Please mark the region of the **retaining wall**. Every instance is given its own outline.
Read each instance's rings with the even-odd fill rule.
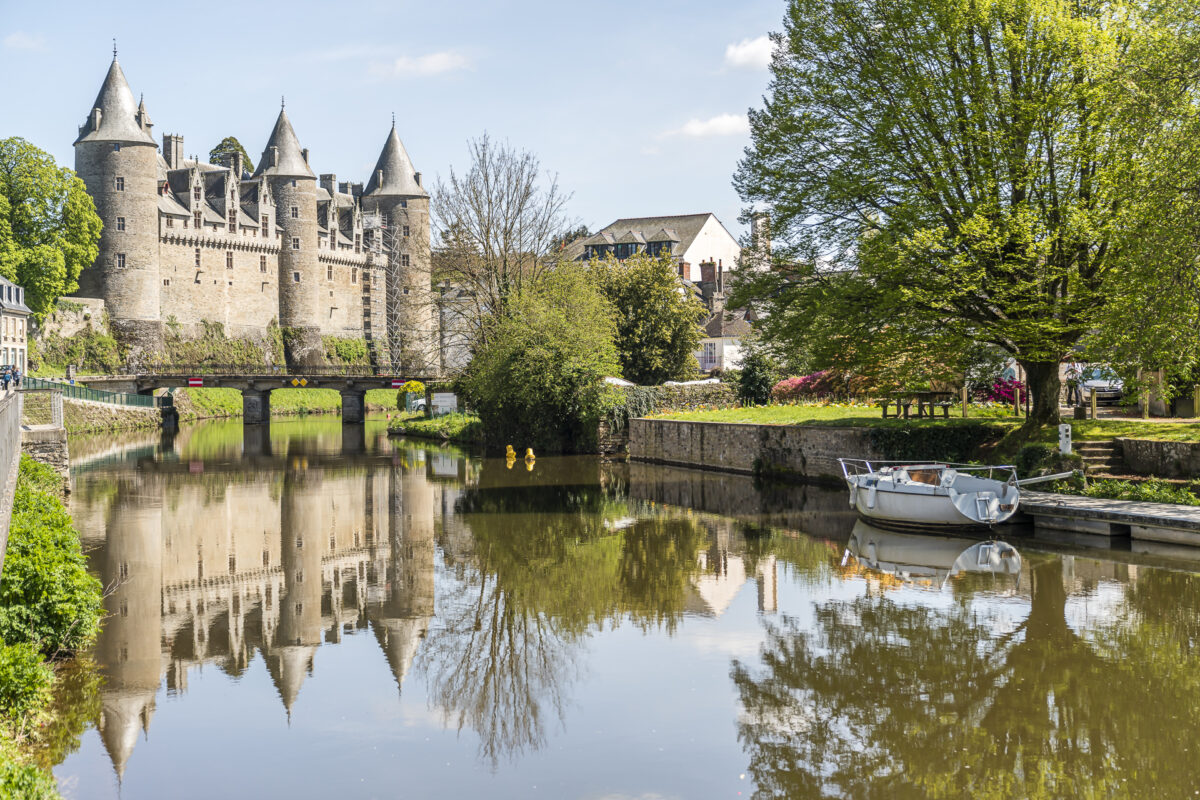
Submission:
[[[802,480],[821,481],[841,481],[843,477],[838,457],[884,459],[885,455],[870,443],[870,428],[811,426],[792,426],[705,422],[653,419],[630,420],[629,456],[633,460],[653,462],[750,474],[757,472],[784,475]]]
[[[641,413],[657,413],[671,411],[687,411],[705,408],[722,408],[737,406],[737,395],[731,383],[678,386],[637,387],[643,390],[650,388],[654,393],[653,408]],[[630,427],[614,427],[607,419],[601,418],[598,432],[598,450],[603,455],[613,455],[627,452],[630,436]],[[626,395],[632,390],[625,388]]]
[[[1135,474],[1169,478],[1191,478],[1200,477],[1200,443],[1136,439],[1123,437],[1116,439],[1127,467]]]
[[[0,491],[4,492],[0,498],[0,571],[2,571],[8,536],[20,459],[22,396],[16,392],[10,392],[0,400]]]

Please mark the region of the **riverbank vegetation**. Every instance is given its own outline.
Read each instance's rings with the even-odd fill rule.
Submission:
[[[63,661],[91,643],[100,627],[102,588],[98,580],[88,573],[77,533],[62,501],[62,478],[50,468],[22,455],[0,589],[0,798],[57,798],[54,780],[37,754],[47,748],[70,750],[76,745],[60,741],[64,736],[75,741],[83,727],[56,715],[52,697]]]
[[[454,413],[426,419],[422,413],[406,414],[402,413],[392,418],[388,426],[388,433],[392,435],[443,440],[469,445],[478,445],[483,443],[483,426],[479,417],[473,414]]]
[[[1168,482],[1151,478],[1143,481],[1134,481],[1110,479],[1101,479],[1089,480],[1085,487],[1079,481],[1072,482],[1064,481],[1055,483],[1046,490],[1060,493],[1086,496],[1094,498],[1200,506],[1200,483],[1195,482],[1185,483]]]

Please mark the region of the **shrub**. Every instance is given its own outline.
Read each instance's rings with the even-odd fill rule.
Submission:
[[[771,389],[777,379],[778,370],[773,360],[765,353],[757,349],[751,349],[743,362],[737,383],[738,398],[744,405],[764,405],[771,399]]]
[[[615,392],[602,381],[605,376],[620,374],[611,307],[589,279],[587,269],[573,264],[560,264],[523,289],[522,294],[510,297],[504,313],[491,321],[486,337],[460,381],[466,401],[482,419],[489,448],[500,449],[506,444],[550,452],[595,452],[599,418],[614,400]]]
[[[14,721],[38,716],[50,699],[50,688],[53,681],[53,675],[38,649],[31,642],[0,646],[0,714]]]
[[[8,547],[0,583],[0,639],[8,644],[30,643],[51,657],[76,651],[90,642],[98,630],[101,606],[101,587],[99,581],[87,573],[78,535],[57,494],[44,490],[57,477],[51,469],[22,454],[10,528]]]
[[[954,424],[926,425],[907,423],[870,428],[869,433],[870,442],[873,448],[883,453],[884,460],[930,460],[956,462],[967,462],[978,458],[980,449],[983,445],[998,441],[1006,433],[1006,429],[999,426],[983,424]]]
[[[0,736],[0,798],[15,800],[61,800],[52,774],[48,771],[42,771],[22,757],[13,743]]]
[[[1010,379],[1008,380],[997,380],[990,386],[976,392],[977,399],[986,402],[1002,403],[1010,406],[1014,404],[1014,397],[1018,391],[1020,395],[1020,403],[1025,402],[1027,392],[1023,382],[1016,380]]]
[[[322,336],[326,360],[332,365],[368,365],[370,361],[369,353],[365,339],[360,338],[329,336]]]
[[[42,374],[62,374],[68,364],[76,365],[81,373],[110,374],[120,372],[125,364],[126,353],[114,337],[100,330],[88,328],[67,339],[55,333],[49,333],[35,348],[31,339],[28,354],[30,370]]]

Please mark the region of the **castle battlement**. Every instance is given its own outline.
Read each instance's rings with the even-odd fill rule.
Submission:
[[[159,149],[144,101],[136,104],[116,56],[75,142],[76,166],[104,224],[97,261],[81,275],[78,296],[103,298],[115,335],[140,352],[161,351],[164,321],[187,335],[199,335],[207,323],[220,322],[231,336],[266,342],[272,321],[284,328],[288,362],[315,365],[323,360],[322,336],[364,338],[378,362],[420,369],[437,368],[435,317],[431,298],[429,198],[392,123],[374,172],[365,185],[315,173],[282,106],[256,169],[252,174],[239,153],[218,164],[183,157],[184,136],[166,133]]]

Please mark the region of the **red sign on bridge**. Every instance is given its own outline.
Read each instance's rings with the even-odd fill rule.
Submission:
[[[398,378],[392,378],[392,388],[399,388],[403,385],[404,381]]]
[[[194,378],[189,378],[187,382],[189,387],[198,387],[203,386],[203,378],[193,377]]]

